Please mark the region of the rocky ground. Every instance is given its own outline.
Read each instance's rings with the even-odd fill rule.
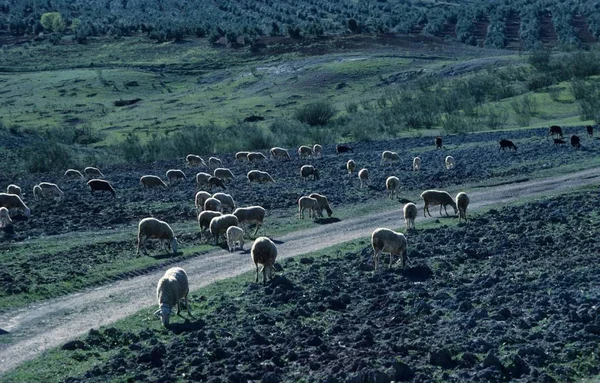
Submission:
[[[590,190],[538,200],[525,205],[499,208],[475,217],[468,223],[413,231],[408,234],[409,262],[406,270],[398,266],[372,271],[370,243],[363,240],[360,251],[290,259],[283,262],[284,271],[265,286],[247,281],[237,296],[192,296],[193,305],[203,304],[211,308],[209,315],[187,321],[174,320],[172,338],[160,337],[159,321],[142,331],[125,331],[112,327],[91,331],[85,338],[63,345],[64,356],[78,360],[98,358],[99,362],[92,369],[77,376],[65,377],[64,382],[142,381],[162,382],[183,381],[228,382],[340,382],[441,381],[458,382],[505,381],[538,382],[572,381],[600,375],[600,291],[597,280],[600,268],[595,260],[600,251],[596,230],[600,219],[597,212],[598,190]],[[104,361],[98,357],[108,350],[117,350],[116,355]]]

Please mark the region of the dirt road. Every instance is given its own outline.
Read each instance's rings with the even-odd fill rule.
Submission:
[[[0,375],[48,350],[85,333],[90,329],[109,324],[149,306],[155,305],[155,286],[163,271],[159,271],[46,302],[32,305],[27,308],[4,314],[0,319],[0,328],[12,334],[12,341],[8,344],[0,344]],[[377,227],[398,227],[403,225],[400,210],[395,210],[319,226],[309,230],[296,232],[277,238],[280,258],[295,256],[318,250],[357,238],[366,237]],[[469,192],[471,202],[469,211],[491,205],[499,206],[520,198],[562,191],[588,185],[600,185],[600,168],[594,168],[563,176],[498,186]],[[225,251],[217,251],[180,263],[190,276],[191,288],[196,289],[217,280],[237,275],[254,268],[247,254],[231,254]],[[433,219],[437,218],[437,209],[433,208]],[[424,219],[420,215],[417,221],[417,227]]]

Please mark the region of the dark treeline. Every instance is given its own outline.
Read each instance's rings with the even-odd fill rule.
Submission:
[[[221,1],[207,0],[0,0],[0,32],[21,36],[41,33],[69,34],[82,43],[91,36],[111,36],[116,38],[142,33],[158,41],[178,40],[194,36],[235,45],[252,45],[262,36],[288,36],[294,38],[332,34],[388,33],[419,33],[455,39],[466,44],[503,48],[507,45],[509,37],[506,32],[506,20],[519,20],[518,38],[524,49],[534,49],[543,43],[540,18],[550,16],[559,44],[578,45],[582,42],[575,30],[583,27],[573,21],[586,20],[590,35],[597,40],[600,35],[600,3],[596,0],[507,0],[490,2],[486,0],[453,3],[441,2],[429,3],[405,0],[225,0]]]

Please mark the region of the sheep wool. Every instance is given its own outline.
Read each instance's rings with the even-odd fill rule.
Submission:
[[[181,305],[180,300],[183,299],[187,309],[188,315],[191,315],[190,306],[187,298],[189,291],[189,281],[186,273],[181,267],[174,267],[169,269],[168,269],[158,282],[157,287],[157,297],[159,308],[155,313],[155,315],[160,315],[162,325],[165,327],[169,327],[169,316],[174,306],[177,306],[177,315],[180,315]]]

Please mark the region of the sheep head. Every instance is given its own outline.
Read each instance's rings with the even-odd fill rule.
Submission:
[[[154,313],[155,315],[160,316],[162,325],[165,327],[169,327],[169,318],[171,311],[171,306],[165,303],[161,303],[158,310]]]

